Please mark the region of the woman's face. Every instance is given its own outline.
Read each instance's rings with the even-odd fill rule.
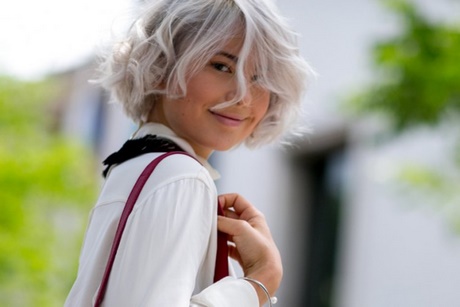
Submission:
[[[164,97],[156,104],[149,117],[150,121],[162,123],[172,129],[176,134],[189,142],[199,156],[207,158],[213,150],[227,150],[240,143],[249,136],[266,113],[269,103],[270,95],[269,91],[260,87],[256,83],[248,84],[247,95],[237,104],[218,110],[212,110],[216,105],[232,99],[237,89],[237,81],[235,76],[237,57],[242,44],[242,38],[234,38],[225,45],[222,50],[213,56],[203,69],[188,80],[187,87],[187,93],[185,97],[174,99]],[[246,70],[247,80],[253,80],[257,77],[249,59]]]

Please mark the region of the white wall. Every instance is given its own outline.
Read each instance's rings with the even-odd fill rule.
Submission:
[[[392,178],[402,167],[416,163],[447,172],[452,168],[444,154],[452,143],[452,133],[444,131],[442,138],[439,132],[422,131],[409,133],[391,143],[372,148],[361,143],[356,144],[351,154],[349,194],[342,234],[343,253],[340,263],[340,285],[337,295],[337,306],[342,307],[367,306],[378,307],[400,306],[415,307],[455,307],[460,305],[460,234],[455,234],[449,226],[447,213],[449,208],[447,203],[431,203],[424,199],[418,198],[400,185],[395,185]]]

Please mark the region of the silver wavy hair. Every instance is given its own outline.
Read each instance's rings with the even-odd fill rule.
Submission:
[[[127,115],[137,123],[144,122],[149,112],[161,95],[172,97],[180,97],[186,95],[187,79],[205,66],[208,61],[232,38],[236,36],[244,37],[243,45],[239,54],[235,75],[238,83],[238,90],[233,100],[222,103],[219,107],[224,107],[237,102],[246,94],[247,84],[244,68],[250,53],[255,59],[255,67],[258,77],[257,82],[271,93],[268,111],[254,131],[244,142],[248,147],[252,148],[277,140],[292,127],[301,111],[301,100],[309,78],[313,73],[306,61],[300,56],[297,43],[297,34],[292,31],[269,0],[156,0],[146,4],[141,14],[131,26],[125,38],[115,44],[110,52],[103,56],[100,68],[100,77],[95,81],[111,92],[112,99],[121,103]]]

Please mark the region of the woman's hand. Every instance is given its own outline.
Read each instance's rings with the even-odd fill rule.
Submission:
[[[241,196],[237,194],[225,194],[218,197],[219,201],[225,212],[225,217],[221,216],[218,217],[218,229],[223,232],[229,235],[229,240],[234,244],[229,244],[229,253],[231,257],[239,262],[244,272],[245,276],[253,278],[263,283],[267,288],[272,296],[278,288],[282,277],[282,266],[280,254],[274,242],[267,224],[264,215],[245,199]],[[255,288],[259,295],[259,301],[262,303],[266,301],[266,295],[256,285]]]

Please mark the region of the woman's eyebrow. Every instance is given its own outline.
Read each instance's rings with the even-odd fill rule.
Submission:
[[[216,54],[216,55],[220,55],[226,57],[236,63],[238,62],[238,58],[237,56],[224,51],[221,51]]]

